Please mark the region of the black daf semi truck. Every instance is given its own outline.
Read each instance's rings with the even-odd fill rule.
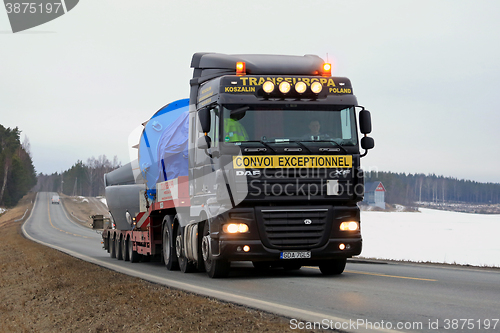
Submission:
[[[231,261],[251,261],[256,269],[299,269],[303,266],[317,266],[326,275],[342,274],[347,258],[360,254],[362,247],[360,212],[357,203],[363,199],[364,183],[360,160],[374,145],[373,139],[367,136],[371,131],[370,113],[358,104],[349,78],[331,76],[331,65],[317,56],[245,55],[229,55],[213,53],[195,53],[190,64],[193,69],[189,100],[173,102],[155,115],[166,115],[162,110],[172,109],[180,115],[175,121],[169,120],[161,127],[161,116],[152,117],[142,135],[137,165],[141,173],[128,179],[116,176],[127,172],[119,169],[107,175],[106,190],[114,227],[103,232],[104,246],[111,254],[122,259],[136,261],[145,256],[161,254],[167,268],[185,271],[205,270],[210,277],[225,277],[230,271]],[[157,144],[151,143],[154,130],[162,132]],[[127,165],[128,172],[134,168]],[[131,198],[127,204],[125,197]]]

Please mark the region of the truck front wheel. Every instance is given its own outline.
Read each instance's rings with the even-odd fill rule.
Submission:
[[[173,228],[172,230],[173,221],[172,217],[168,216],[165,219],[163,229],[163,256],[164,262],[168,270],[179,270],[179,264],[178,259],[176,255],[175,248],[175,244],[173,236]]]
[[[209,228],[209,223],[208,221],[204,223],[202,246],[202,251],[205,268],[207,273],[210,278],[220,278],[225,277],[229,274],[230,268],[230,262],[220,259],[214,259],[212,254],[211,243]]]
[[[346,264],[346,258],[342,258],[344,259],[332,259],[323,261],[319,266],[319,268],[323,275],[337,275],[342,274],[345,268]]]

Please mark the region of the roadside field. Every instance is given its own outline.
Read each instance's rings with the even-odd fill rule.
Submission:
[[[52,332],[56,331],[69,332],[129,332],[133,331],[178,332],[292,332],[288,319],[274,315],[169,288],[124,275],[83,261],[26,239],[22,235],[20,229],[22,223],[29,215],[29,210],[23,221],[16,222],[30,206],[36,195],[28,194],[17,207],[9,210],[0,217],[1,232],[0,237],[0,332]]]

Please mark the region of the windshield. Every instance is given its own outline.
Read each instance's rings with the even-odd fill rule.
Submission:
[[[223,118],[221,138],[225,142],[240,142],[259,141],[275,143],[298,141],[302,142],[313,141],[333,141],[341,145],[356,145],[357,141],[355,122],[355,113],[353,107],[325,106],[288,105],[279,106],[237,106],[227,105],[223,107]]]

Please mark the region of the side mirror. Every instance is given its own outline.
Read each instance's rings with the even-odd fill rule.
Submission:
[[[367,134],[371,133],[372,129],[371,122],[371,116],[369,111],[367,110],[361,110],[359,114],[359,120],[360,132],[363,134]]]
[[[204,107],[198,111],[198,115],[200,122],[201,126],[199,130],[204,133],[208,133],[210,131],[211,121],[210,113],[210,109],[206,107]]]
[[[366,150],[368,150],[374,148],[374,139],[366,136],[361,139],[361,147]]]
[[[199,136],[197,143],[197,147],[200,149],[209,149],[211,146],[211,138],[208,136],[201,136],[200,138]]]

